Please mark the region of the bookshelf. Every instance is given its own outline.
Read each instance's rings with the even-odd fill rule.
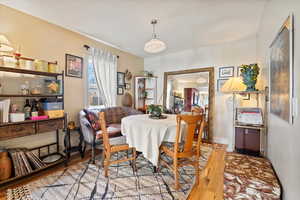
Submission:
[[[7,185],[17,180],[31,176],[31,175],[66,161],[66,159],[64,155],[60,153],[59,140],[59,131],[66,129],[66,114],[64,117],[56,118],[52,118],[40,120],[27,120],[20,122],[10,123],[12,122],[4,123],[0,123],[0,141],[10,140],[9,139],[22,137],[32,135],[41,134],[49,132],[55,132],[56,136],[56,141],[45,145],[35,147],[27,150],[23,152],[37,152],[36,156],[40,159],[57,154],[62,158],[52,163],[47,164],[35,169],[27,171],[25,174],[17,176],[13,166],[13,175],[8,179],[0,181],[0,186]],[[0,94],[0,99],[7,98],[13,99],[14,98],[47,98],[47,97],[62,101],[63,107],[64,110],[64,72],[60,73],[54,73],[38,71],[22,69],[18,68],[12,68],[0,66],[0,72],[6,72],[22,74],[29,74],[38,76],[49,77],[53,77],[56,81],[60,78],[62,86],[61,94],[31,94],[25,95],[12,93],[4,94]],[[55,152],[50,152],[51,146],[54,146]],[[43,155],[41,155],[41,151],[44,151]],[[41,77],[35,77],[32,79],[39,78]]]

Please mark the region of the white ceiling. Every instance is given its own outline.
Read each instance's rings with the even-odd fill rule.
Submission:
[[[164,53],[175,52],[207,45],[214,45],[239,40],[250,37],[256,34],[266,0],[149,0],[47,0],[0,0],[0,3],[40,18],[50,22],[90,36],[106,42],[118,48],[143,57],[152,56],[143,51],[144,43],[150,39],[152,30],[150,23],[151,19],[158,18],[157,32],[161,40],[167,42],[167,49]]]

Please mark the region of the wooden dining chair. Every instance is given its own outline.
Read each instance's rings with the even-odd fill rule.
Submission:
[[[192,114],[195,115],[199,114],[200,115],[204,114],[204,109],[198,106],[193,106],[191,110]]]
[[[103,153],[103,163],[104,165],[105,177],[108,177],[108,168],[110,165],[122,162],[130,161],[132,165],[134,173],[136,170],[136,149],[133,147],[129,147],[129,145],[127,144],[121,144],[111,145],[110,142],[108,131],[106,125],[105,116],[104,112],[99,112],[99,120],[103,137],[103,146],[104,144]],[[121,151],[127,151],[127,157],[119,160],[113,160],[112,162],[111,157],[114,152],[115,153],[119,152]],[[133,156],[129,157],[128,151],[132,150],[132,155]]]
[[[198,184],[199,174],[200,173],[199,168],[200,149],[203,129],[205,125],[205,121],[201,115],[177,115],[176,122],[177,120],[176,134],[176,138],[174,143],[168,142],[163,142],[160,148],[160,155],[163,153],[171,158],[173,162],[170,164],[166,161],[165,161],[161,155],[159,159],[159,164],[163,165],[167,167],[174,172],[175,182],[175,189],[178,190],[179,188],[179,168],[186,165],[190,165],[194,166],[195,170],[196,178],[196,184]],[[194,143],[194,134],[196,133],[197,125],[200,121],[200,128],[197,141]],[[182,122],[184,121],[185,131],[183,131],[181,127],[183,126]],[[182,135],[182,131],[185,132],[185,135]],[[181,142],[180,140],[183,136],[183,141]]]

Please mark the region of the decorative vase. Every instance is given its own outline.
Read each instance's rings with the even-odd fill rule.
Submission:
[[[247,86],[246,91],[257,91],[256,86],[257,81],[257,77],[259,73],[259,68],[257,64],[252,64],[250,65],[242,65],[241,68],[241,75],[243,78],[243,83]]]
[[[0,181],[8,179],[11,175],[12,171],[12,164],[11,160],[8,156],[8,152],[0,152]]]

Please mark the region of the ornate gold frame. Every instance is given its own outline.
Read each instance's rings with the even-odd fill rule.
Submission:
[[[215,88],[214,71],[214,67],[207,67],[205,68],[201,68],[186,70],[175,71],[167,72],[164,73],[164,79],[163,98],[163,105],[166,106],[166,102],[167,84],[167,79],[169,75],[174,75],[185,74],[201,72],[209,72],[209,108],[208,117],[209,129],[208,127],[209,135],[208,133],[209,142],[212,142],[213,140],[213,122],[214,124],[213,115],[214,111],[215,93]]]

